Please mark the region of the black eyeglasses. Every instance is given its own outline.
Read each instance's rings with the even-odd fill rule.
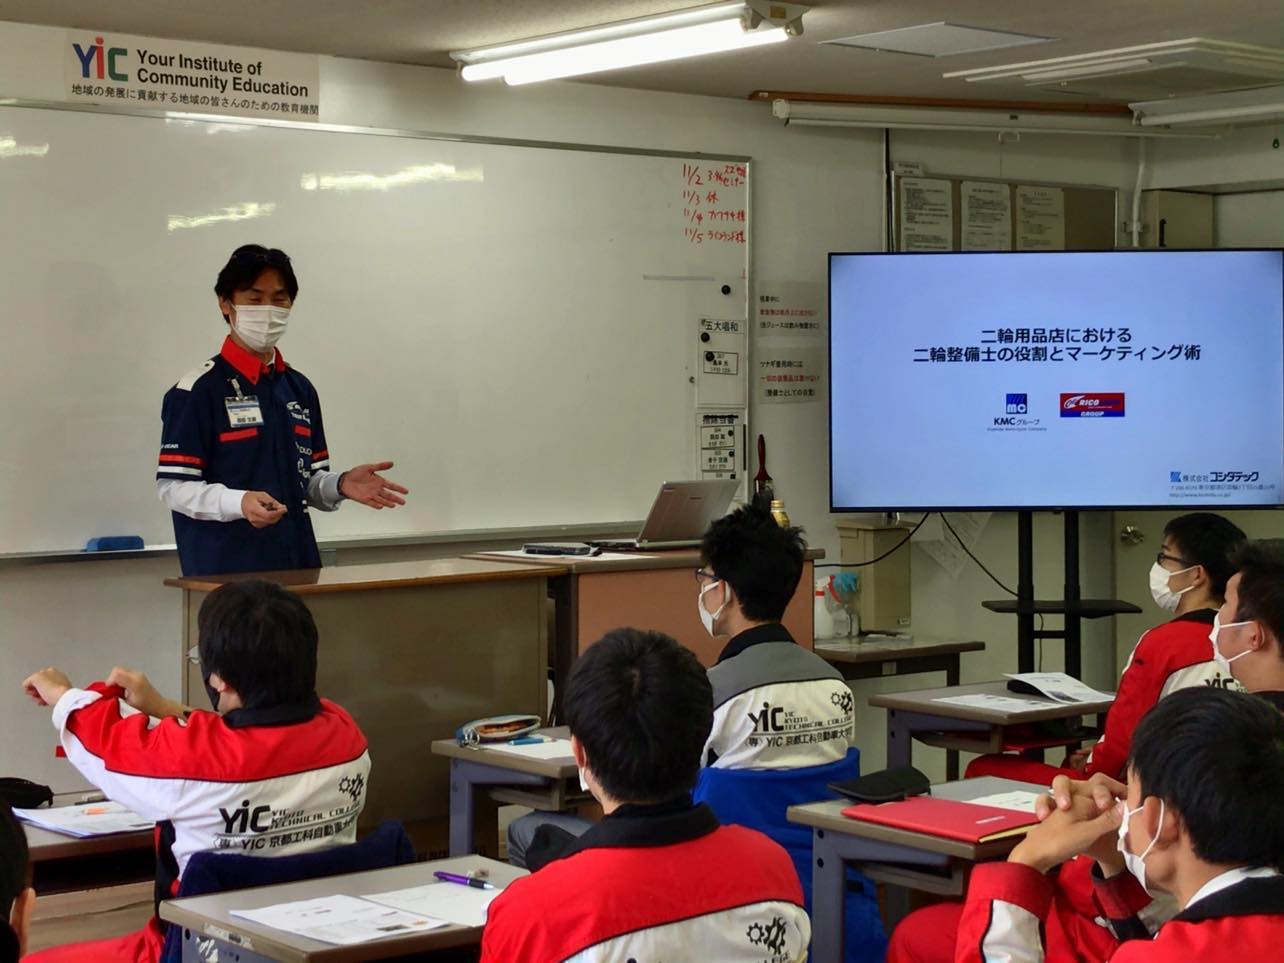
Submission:
[[[715,581],[719,578],[715,574],[706,570],[702,567],[694,569],[694,575],[697,582],[702,582],[706,580]]]
[[[1179,557],[1167,554],[1161,550],[1156,557],[1157,563],[1161,564],[1165,561],[1171,561],[1186,567],[1192,567],[1196,564]]]

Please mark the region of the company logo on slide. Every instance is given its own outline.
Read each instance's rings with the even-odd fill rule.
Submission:
[[[1018,394],[1012,393],[1006,393],[1006,406],[1005,410],[1007,414],[1024,414],[1028,413],[1028,407],[1027,394],[1023,393]]]
[[[1181,471],[1170,471],[1170,483],[1181,483],[1183,480]]]
[[[128,49],[121,47],[108,47],[102,36],[96,36],[93,44],[72,43],[72,47],[79,63],[82,78],[91,80],[91,76],[100,80],[107,79],[115,81],[129,81],[129,73],[118,67],[118,59],[128,59]]]
[[[1062,417],[1125,417],[1125,393],[1061,393],[1060,398],[1060,413]]]

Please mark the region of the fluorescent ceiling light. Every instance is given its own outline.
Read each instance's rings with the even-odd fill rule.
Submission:
[[[980,28],[945,22],[937,22],[921,25],[853,36],[822,42],[827,44],[930,57],[940,57],[1048,42],[1056,38]]]
[[[1284,119],[1284,85],[1193,97],[1174,98],[1129,104],[1141,127],[1207,125],[1220,122],[1246,124],[1271,122]]]
[[[701,55],[750,48],[781,42],[801,32],[801,17],[806,7],[793,4],[760,4],[754,0],[716,4],[662,16],[639,19],[586,30],[470,51],[452,52],[451,57],[462,64],[461,76],[470,82],[503,77],[508,84],[515,85],[670,61]]]
[[[1143,129],[1129,117],[1092,114],[1023,112],[932,108],[898,108],[852,104],[810,103],[780,99],[773,102],[773,114],[788,125],[830,127],[1006,132],[1116,136],[1139,138],[1200,138],[1217,137],[1217,132],[1177,132]]]

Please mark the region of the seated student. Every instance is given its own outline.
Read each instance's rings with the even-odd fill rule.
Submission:
[[[1210,636],[1214,657],[1224,672],[1229,672],[1246,690],[1266,699],[1284,711],[1284,561],[1284,539],[1246,541],[1234,558],[1236,573],[1228,582],[1224,602]]]
[[[53,707],[53,722],[70,763],[110,798],[159,823],[156,900],[172,897],[190,856],[201,850],[221,850],[267,857],[292,855],[356,841],[356,821],[363,807],[370,766],[366,740],[348,713],[316,694],[317,630],[310,612],[298,597],[267,581],[254,579],[224,585],[209,594],[198,614],[200,667],[214,712],[191,709],[161,696],[143,675],[116,667],[105,682],[78,689],[57,669],[44,669],[23,683],[36,702]],[[127,937],[53,949],[29,958],[42,963],[76,960],[156,960],[164,939],[164,925],[154,916],[145,930]]]
[[[25,833],[7,802],[0,800],[0,963],[16,963],[25,954],[32,913],[35,905],[35,892],[27,886],[28,851]]]
[[[1118,963],[1160,961],[1213,963],[1276,958],[1284,941],[1284,724],[1283,716],[1263,699],[1235,691],[1187,689],[1158,702],[1137,728],[1120,803],[1101,810],[1090,795],[1077,796],[1068,808],[1056,807],[1011,853],[1007,862],[978,865],[972,873],[956,946],[955,963],[1001,959],[1013,963],[1043,959],[1041,925],[1053,896],[1047,872],[1078,852],[1097,859],[1097,901],[1103,916],[1110,920],[1124,942],[1109,959]],[[1181,910],[1151,938],[1137,916],[1149,900],[1147,890],[1171,896]]]
[[[580,656],[565,691],[564,710],[581,778],[605,811],[603,820],[577,837],[550,826],[539,827],[536,840],[559,854],[530,876],[514,882],[491,904],[481,946],[483,963],[637,960],[800,961],[806,959],[810,928],[797,875],[786,851],[760,833],[739,826],[721,826],[709,807],[692,803],[691,794],[713,716],[710,682],[693,653],[661,633],[621,628],[609,633]]]
[[[1223,604],[1227,581],[1234,571],[1230,556],[1246,537],[1236,525],[1216,514],[1201,512],[1176,517],[1166,524],[1160,552],[1150,570],[1150,590],[1157,605],[1176,617],[1144,633],[1127,661],[1100,740],[1090,749],[1073,753],[1061,769],[1012,755],[984,755],[969,764],[966,776],[994,775],[1044,784],[1060,772],[1078,778],[1100,772],[1113,778],[1121,778],[1133,731],[1143,715],[1162,697],[1187,686],[1233,684],[1229,673],[1219,669],[1208,648],[1207,636],[1217,609]]]

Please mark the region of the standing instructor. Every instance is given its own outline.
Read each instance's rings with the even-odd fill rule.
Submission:
[[[159,499],[171,509],[182,572],[186,576],[320,567],[320,558],[307,508],[334,511],[347,498],[377,509],[402,506],[407,489],[380,476],[393,462],[363,464],[342,473],[331,472],[318,396],[310,380],[285,362],[276,345],[284,333],[299,286],[288,257],[282,250],[247,244],[236,249],[216,280],[215,293],[229,332],[220,353],[183,377],[164,397],[162,441],[156,480]]]

